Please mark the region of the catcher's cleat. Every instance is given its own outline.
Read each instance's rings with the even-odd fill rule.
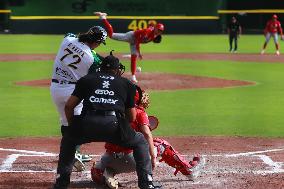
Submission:
[[[276,55],[280,55],[280,53],[278,49],[276,52]]]
[[[91,177],[94,182],[98,184],[103,184],[104,182],[104,178],[103,173],[104,171],[100,169],[95,168],[95,161],[91,169]]]
[[[85,166],[83,162],[82,162],[80,158],[78,158],[75,154],[75,159],[74,168],[79,172],[81,172],[85,170]]]
[[[94,12],[95,15],[100,17],[100,19],[106,19],[107,14],[102,12]]]
[[[118,189],[119,181],[118,183],[117,179],[114,178],[114,174],[109,170],[105,170],[103,174],[103,175],[105,179],[105,184],[111,189]]]
[[[201,170],[205,164],[205,160],[202,156],[198,155],[196,156],[194,156],[193,160],[188,163],[193,167],[190,168],[191,172],[192,172],[190,177],[188,178],[194,180],[196,178],[200,175],[201,171]]]

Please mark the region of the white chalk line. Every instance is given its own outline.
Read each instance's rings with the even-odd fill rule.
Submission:
[[[21,154],[10,154],[12,155],[8,155],[6,159],[4,161],[0,167],[0,171],[10,170],[12,168],[13,164],[17,159],[20,155]]]
[[[10,149],[0,148],[0,151],[14,152],[19,153],[26,153],[36,155],[51,156],[55,155],[54,153],[40,152],[34,151],[24,150]]]
[[[249,173],[265,175],[266,174],[280,173],[284,173],[284,169],[281,168],[283,164],[282,162],[274,162],[269,156],[265,155],[256,155],[258,154],[270,152],[276,152],[283,151],[284,149],[280,148],[276,149],[274,149],[259,151],[241,153],[233,154],[223,154],[203,155],[203,157],[222,157],[229,158],[243,156],[252,156],[257,157],[260,159],[272,169],[270,170],[241,170],[243,171],[231,169],[222,170],[222,173],[228,173],[245,174]],[[25,157],[51,157],[58,156],[58,154],[42,152],[23,150],[12,149],[8,149],[0,148],[0,151],[31,153],[29,154],[12,154],[7,157],[0,167],[0,173],[14,172],[15,173],[21,172],[26,173],[24,172],[31,173],[52,173],[57,172],[54,170],[48,171],[40,170],[42,171],[34,170],[20,170],[22,171],[15,170],[11,170],[13,164],[17,159],[18,158],[22,156]],[[219,171],[215,169],[215,170],[211,169],[213,170],[205,170],[202,172],[207,173],[215,174],[220,173],[220,169]],[[170,168],[170,167],[164,164],[158,163],[157,167],[162,167],[166,166]],[[102,155],[90,155],[93,157],[99,157]],[[186,157],[190,157],[190,155],[181,155]]]

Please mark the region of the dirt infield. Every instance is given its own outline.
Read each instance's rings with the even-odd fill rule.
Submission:
[[[284,56],[281,55],[279,56],[272,54],[267,54],[263,55],[257,54],[243,54],[233,53],[235,54],[229,53],[175,53],[148,53],[143,55],[143,59],[148,60],[176,60],[180,59],[203,60],[226,60],[244,62],[254,62],[279,63],[283,63],[284,61]],[[54,60],[56,55],[54,54],[1,54],[0,58],[0,62],[21,61],[30,61],[34,60],[38,61],[43,60]],[[129,59],[128,57],[122,54],[116,54],[119,58],[124,60]],[[101,54],[104,55],[106,54]]]
[[[239,86],[252,85],[256,84],[253,82],[234,80],[230,80],[215,78],[195,76],[185,75],[174,74],[158,73],[142,73],[136,75],[139,80],[139,84],[143,89],[152,90],[168,90],[187,89],[210,88],[221,88]],[[50,87],[50,79],[44,79],[42,80],[22,81],[14,83],[17,85],[31,86],[40,87]],[[130,74],[127,73],[123,76],[130,78]]]
[[[241,189],[284,188],[284,139],[249,138],[235,137],[165,137],[186,159],[190,159],[196,153],[201,153],[205,159],[205,165],[200,174],[194,181],[188,181],[186,177],[180,174],[173,175],[174,169],[160,162],[154,172],[155,179],[160,181],[166,189],[179,188],[196,188],[200,189],[211,188],[237,188]],[[57,164],[60,138],[13,138],[9,139],[0,139],[0,188],[50,188],[55,178],[55,172]],[[93,160],[87,164],[87,170],[84,172],[74,172],[71,179],[72,183],[70,188],[106,188],[92,183],[89,171],[93,161],[97,160],[99,155],[103,153],[103,143],[92,143],[83,145],[82,151],[93,155]],[[117,177],[124,187],[121,188],[137,188],[137,176],[133,173],[117,175]]]

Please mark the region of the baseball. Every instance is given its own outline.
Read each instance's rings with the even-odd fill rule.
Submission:
[[[137,72],[141,72],[142,68],[141,70],[141,67],[137,67],[136,70]]]

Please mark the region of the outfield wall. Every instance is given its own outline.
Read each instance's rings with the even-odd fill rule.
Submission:
[[[218,20],[219,19],[217,11],[222,7],[222,1],[216,0],[180,0],[176,1],[168,0],[96,0],[58,0],[54,1],[40,0],[14,0],[13,4],[8,7],[11,10],[9,22],[9,28],[12,33],[57,33],[76,32],[84,31],[91,26],[101,24],[97,17],[93,17],[93,11],[99,11],[108,12],[110,21],[117,32],[124,32],[137,28],[146,28],[150,21],[161,22],[165,24],[166,29],[165,34],[172,34],[205,33],[216,33],[220,32],[220,26]],[[7,2],[12,0],[1,0]]]
[[[160,22],[164,23],[166,28],[165,34],[205,34],[226,33],[227,26],[232,16],[236,16],[240,23],[243,29],[243,33],[262,33],[266,23],[274,13],[278,14],[280,20],[284,25],[284,1],[276,0],[258,0],[256,4],[246,0],[178,0],[174,1],[170,0],[58,0],[54,1],[44,0],[0,0],[0,32],[8,28],[11,33],[31,33],[54,34],[62,34],[70,31],[76,33],[84,31],[92,25],[102,25],[97,16],[93,16],[93,11],[102,11],[108,13],[110,21],[117,32],[125,32],[131,30],[146,28],[150,21]]]

